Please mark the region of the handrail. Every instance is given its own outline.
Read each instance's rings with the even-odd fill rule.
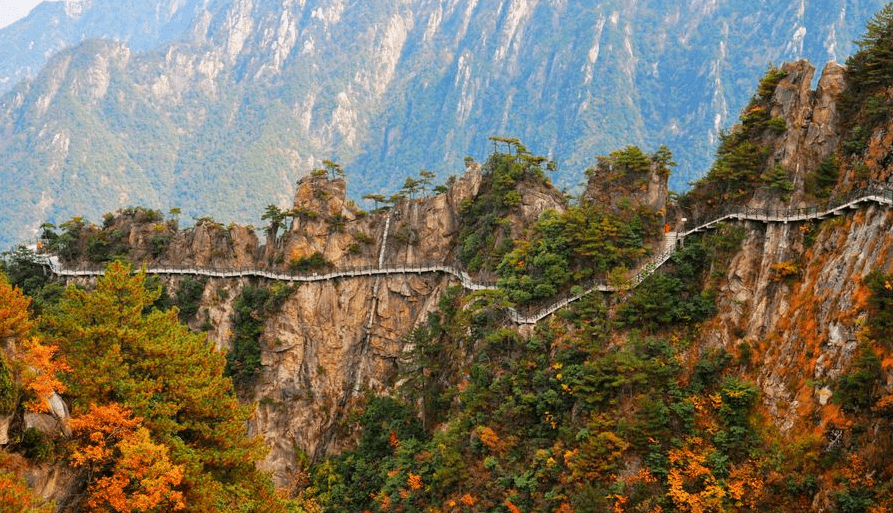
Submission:
[[[822,206],[776,209],[761,209],[744,206],[725,206],[699,218],[687,221],[680,236],[684,237],[695,232],[712,228],[717,224],[726,220],[747,220],[767,222],[790,222],[824,218],[841,214],[846,210],[858,208],[860,203],[871,202],[887,206],[893,205],[893,189],[885,187],[873,185],[854,190],[843,197],[830,200],[826,205]]]
[[[534,313],[523,316],[515,309],[508,308],[509,318],[517,324],[534,324],[570,303],[595,291],[612,292],[634,289],[672,257],[676,250],[677,242],[692,233],[713,228],[723,221],[795,222],[841,215],[847,210],[860,208],[860,204],[869,202],[885,206],[893,206],[893,189],[875,186],[869,186],[851,192],[842,198],[831,200],[823,207],[775,209],[757,209],[745,206],[726,206],[705,216],[686,222],[681,232],[665,233],[664,250],[643,264],[627,282],[619,285],[593,280],[586,284],[582,292],[558,299]],[[257,268],[204,268],[171,266],[145,269],[146,274],[172,275],[176,274],[225,278],[250,277],[292,282],[330,281],[335,279],[366,276],[433,273],[449,274],[457,278],[466,290],[497,290],[497,281],[476,281],[462,269],[439,262],[426,262],[412,266],[384,263],[382,250],[377,266],[363,266],[331,270],[317,269],[297,273],[291,270],[286,272]],[[57,260],[47,258],[47,265],[56,276],[98,276],[104,274],[104,268],[97,266],[65,270]]]

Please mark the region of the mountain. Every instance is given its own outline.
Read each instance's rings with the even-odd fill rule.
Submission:
[[[346,182],[334,170],[302,177],[286,214],[269,208],[264,241],[248,228],[202,219],[184,230],[160,212],[135,207],[104,218],[101,226],[78,221],[45,233],[43,248],[61,264],[48,274],[45,257],[22,249],[1,267],[17,290],[0,277],[0,336],[0,490],[32,510],[53,498],[59,511],[80,511],[107,503],[120,511],[138,504],[171,509],[182,496],[184,511],[252,510],[277,511],[727,511],[876,512],[893,510],[893,236],[893,65],[893,3],[870,26],[848,68],[829,62],[820,73],[805,59],[771,69],[760,80],[733,131],[723,137],[709,172],[680,197],[668,193],[670,154],[628,147],[602,158],[583,176],[587,188],[574,202],[549,182],[548,164],[512,140],[499,140],[484,164],[472,163],[447,189],[365,212],[346,198]],[[123,258],[147,270],[133,274]],[[62,295],[59,280],[72,284]]]
[[[693,2],[681,6],[670,1],[577,3],[518,0],[482,3],[474,0],[349,3],[339,0],[220,0],[202,2],[111,3],[96,1],[43,5],[29,17],[0,32],[0,37],[24,48],[33,42],[45,53],[75,40],[82,41],[53,55],[36,75],[36,64],[12,65],[3,77],[33,76],[13,86],[0,100],[0,177],[17,192],[0,209],[4,246],[31,235],[42,221],[60,223],[77,214],[96,219],[104,212],[135,204],[164,209],[179,207],[186,216],[211,216],[226,221],[257,222],[266,204],[288,205],[296,178],[331,158],[346,168],[353,198],[371,192],[391,194],[423,167],[437,172],[442,180],[464,168],[463,159],[486,155],[492,134],[520,138],[532,151],[557,161],[556,184],[573,189],[597,156],[634,143],[651,152],[666,143],[679,165],[670,181],[675,191],[704,173],[721,130],[741,107],[769,63],[806,56],[815,61],[836,60],[852,51],[851,39],[882,2],[852,3],[836,0],[817,3]]]
[[[131,48],[136,51],[146,50],[170,42],[190,26],[194,15],[202,3],[198,0],[173,0],[153,2],[134,2],[123,8],[121,3],[107,0],[70,0],[39,3],[32,11],[28,17],[0,30],[0,38],[4,43],[0,49],[0,93],[8,91],[21,80],[33,78],[54,54],[89,39],[101,38],[125,42]]]

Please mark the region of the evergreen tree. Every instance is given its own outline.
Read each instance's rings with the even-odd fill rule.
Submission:
[[[252,411],[239,405],[234,395],[231,381],[223,376],[224,355],[207,342],[206,335],[193,333],[177,321],[177,310],[160,311],[151,307],[161,291],[146,291],[143,272],[133,276],[127,263],[111,263],[93,291],[84,291],[70,286],[54,315],[46,321],[47,329],[59,339],[60,353],[73,369],[64,375],[74,416],[85,415],[94,407],[117,404],[138,416],[151,435],[151,442],[167,446],[172,464],[184,467],[184,476],[175,489],[183,495],[186,511],[282,511],[283,505],[274,496],[269,478],[256,470],[255,462],[264,456],[262,441],[247,438],[245,426]]]
[[[887,85],[893,77],[893,3],[889,3],[867,23],[865,36],[855,42],[860,50],[847,60],[848,74],[858,80],[858,85],[866,89]]]
[[[268,229],[270,236],[270,240],[275,243],[278,229],[283,226],[287,216],[292,214],[289,210],[284,211],[275,205],[269,204],[261,218],[263,220],[270,220],[270,225]]]

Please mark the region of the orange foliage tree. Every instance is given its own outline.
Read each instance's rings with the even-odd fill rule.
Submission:
[[[58,377],[58,373],[72,370],[65,362],[60,359],[54,357],[59,347],[52,345],[43,345],[38,337],[32,337],[24,341],[23,346],[25,350],[22,360],[24,367],[22,374],[22,383],[30,393],[31,397],[25,405],[28,410],[34,412],[44,412],[49,411],[48,398],[55,392],[60,394],[66,391],[66,387]]]
[[[109,266],[93,292],[69,287],[57,310],[45,318],[47,332],[57,337],[60,353],[71,367],[63,375],[74,416],[82,415],[97,407],[116,403],[139,418],[148,435],[142,438],[137,432],[122,445],[115,444],[111,474],[131,472],[131,479],[138,479],[139,454],[130,449],[139,446],[147,449],[158,462],[168,458],[172,464],[166,467],[164,486],[175,487],[182,493],[184,506],[191,511],[282,511],[285,506],[274,494],[269,476],[258,471],[255,465],[266,453],[261,439],[247,438],[246,425],[252,411],[239,405],[230,380],[223,375],[225,356],[207,341],[206,335],[193,333],[178,321],[176,310],[162,311],[151,308],[161,290],[146,291],[143,272],[132,276],[129,265],[115,262]],[[111,478],[101,488],[110,494],[117,483]],[[176,468],[183,468],[182,480],[175,479]]]
[[[11,286],[4,275],[0,274],[0,342],[10,338],[21,339],[28,335],[35,323],[30,319],[28,309],[31,300],[25,296],[19,289]]]
[[[136,512],[156,510],[175,511],[184,509],[183,493],[175,489],[183,480],[184,466],[171,463],[168,447],[152,441],[148,430],[140,425],[142,419],[131,417],[133,413],[113,403],[105,406],[92,405],[88,413],[71,420],[70,427],[80,443],[72,453],[72,461],[75,466],[88,469],[89,481],[87,507],[90,512]]]
[[[67,366],[60,360],[53,357],[57,349],[54,345],[44,345],[39,336],[31,336],[35,323],[30,317],[28,308],[31,301],[17,288],[12,287],[4,276],[0,274],[0,342],[13,341],[20,347],[16,348],[7,342],[4,344],[11,354],[6,358],[13,360],[16,373],[31,397],[25,404],[30,411],[41,412],[49,410],[47,400],[53,392],[64,393],[65,387],[57,377],[57,372],[67,370]]]

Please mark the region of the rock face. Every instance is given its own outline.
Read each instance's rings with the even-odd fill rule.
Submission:
[[[718,314],[702,326],[692,352],[721,347],[736,355],[748,348],[766,412],[784,432],[833,422],[835,381],[850,365],[865,318],[865,290],[860,280],[872,269],[893,270],[893,212],[873,206],[827,220],[808,223],[745,223],[743,245],[726,269],[713,269],[718,282]],[[292,484],[302,452],[312,458],[345,448],[353,435],[342,431],[339,422],[367,390],[383,392],[396,383],[406,335],[432,311],[445,288],[455,284],[452,277],[430,273],[417,275],[361,276],[301,284],[265,322],[260,344],[263,368],[255,386],[244,394],[258,406],[249,431],[263,437],[272,449],[262,467],[272,471],[278,487]],[[446,192],[429,198],[399,200],[391,209],[365,213],[346,200],[344,180],[309,175],[298,182],[291,223],[280,232],[268,230],[265,245],[247,228],[203,222],[187,232],[174,232],[169,222],[120,228],[138,253],[155,263],[267,267],[284,271],[318,255],[321,273],[332,265],[341,268],[453,263],[461,222],[460,205],[486,187],[480,167],[472,166]],[[834,97],[845,87],[840,66],[828,64],[815,92],[809,90],[813,69],[805,62],[784,65],[787,73],[772,97],[772,116],[784,118],[789,130],[771,141],[773,160],[798,171],[793,205],[804,201],[802,178],[835,149],[842,136]],[[616,206],[618,190],[631,205],[661,211],[668,195],[666,175],[653,167],[638,174],[592,173],[585,197]],[[208,324],[211,339],[224,349],[230,344],[232,303],[249,279],[211,279],[206,283],[194,324]],[[562,209],[563,196],[555,190],[521,183],[521,202],[510,218],[513,235],[521,234],[545,209]],[[893,170],[872,152],[893,134],[888,126],[874,134],[865,160],[873,177],[888,178]],[[165,251],[152,257],[152,237],[169,236]],[[779,204],[780,198],[759,192],[751,206]],[[838,186],[839,190],[854,186],[846,176]]]
[[[415,325],[425,320],[446,287],[457,284],[450,275],[425,274],[419,275],[368,276],[302,284],[265,323],[261,340],[262,374],[250,395],[258,410],[250,425],[250,432],[264,437],[272,449],[263,467],[273,471],[277,485],[289,486],[299,451],[313,457],[341,449],[351,438],[338,430],[338,423],[366,390],[383,391],[397,380],[397,361],[404,349],[404,339]],[[319,272],[335,266],[339,269],[369,267],[452,263],[459,226],[459,204],[477,195],[483,181],[480,166],[473,165],[444,193],[421,199],[400,199],[391,209],[365,213],[345,199],[345,181],[312,174],[299,180],[292,211],[294,215],[283,234],[266,229],[266,243],[260,246],[253,232],[241,226],[223,227],[212,221],[203,221],[186,231],[175,231],[173,222],[137,222],[142,212],[120,215],[109,228],[124,234],[135,256],[152,266],[241,267],[270,268],[287,271],[316,253],[328,263]],[[196,318],[189,322],[195,330],[202,326],[220,348],[228,348],[232,329],[233,301],[251,281],[247,279],[209,279],[205,284]],[[533,221],[541,212],[558,204],[555,190],[530,188],[530,196],[519,218],[519,227]],[[163,252],[153,255],[153,237],[169,240]],[[185,278],[168,279],[168,288],[173,291]]]
[[[893,267],[893,214],[887,209],[872,207],[864,211],[853,212],[838,220],[808,225],[747,223],[747,235],[742,248],[727,270],[719,304],[719,314],[702,333],[706,347],[722,346],[734,354],[740,351],[740,344],[745,344],[753,350],[764,405],[782,431],[811,428],[810,424],[816,417],[824,424],[830,397],[834,394],[833,384],[850,363],[865,319],[865,291],[860,279],[876,268],[888,273]],[[787,262],[797,269],[795,276],[783,277],[772,267]],[[810,248],[805,241],[807,234],[817,241]]]
[[[251,431],[264,437],[272,449],[263,466],[273,471],[277,485],[287,486],[295,470],[296,448],[314,457],[329,451],[337,451],[351,439],[338,431],[337,424],[366,390],[383,391],[397,379],[397,361],[403,350],[403,339],[414,325],[426,319],[426,313],[436,307],[437,298],[450,283],[448,278],[428,275],[381,279],[367,278],[305,284],[283,306],[279,314],[267,322],[262,340],[264,373],[254,392],[260,406],[251,424]]]
[[[751,349],[764,405],[777,426],[784,431],[815,429],[816,425],[833,427],[835,413],[841,406],[834,404],[835,382],[851,363],[865,323],[867,290],[861,281],[872,269],[888,273],[893,269],[893,211],[870,205],[835,218],[805,223],[745,223],[746,234],[742,247],[723,274],[718,315],[701,331],[703,347],[721,346],[735,355],[744,345]],[[804,61],[784,65],[787,74],[772,97],[772,116],[783,116],[789,128],[776,144],[772,158],[790,169],[795,169],[795,193],[789,206],[803,206],[807,198],[802,188],[804,176],[835,151],[843,135],[835,99],[845,90],[842,67],[833,63],[826,65],[815,92],[808,89],[814,69]],[[885,181],[893,171],[889,161],[882,158],[890,148],[881,150],[893,127],[887,125],[876,130],[861,160],[872,181]],[[865,182],[865,176],[855,181],[852,172],[840,180],[834,192],[847,191]],[[756,195],[750,206],[779,206],[780,200],[762,192]]]
[[[770,142],[773,148],[769,159],[772,164],[779,164],[792,175],[794,188],[791,205],[805,206],[807,199],[804,189],[806,174],[815,168],[836,149],[840,139],[840,122],[837,104],[837,98],[844,89],[844,68],[833,62],[827,63],[818,82],[817,90],[810,89],[815,69],[808,61],[802,60],[792,63],[786,63],[780,68],[786,75],[779,83],[770,101],[770,117],[784,119],[787,129],[780,137]],[[756,193],[749,205],[756,208],[778,208],[784,206],[771,191],[763,190]]]

